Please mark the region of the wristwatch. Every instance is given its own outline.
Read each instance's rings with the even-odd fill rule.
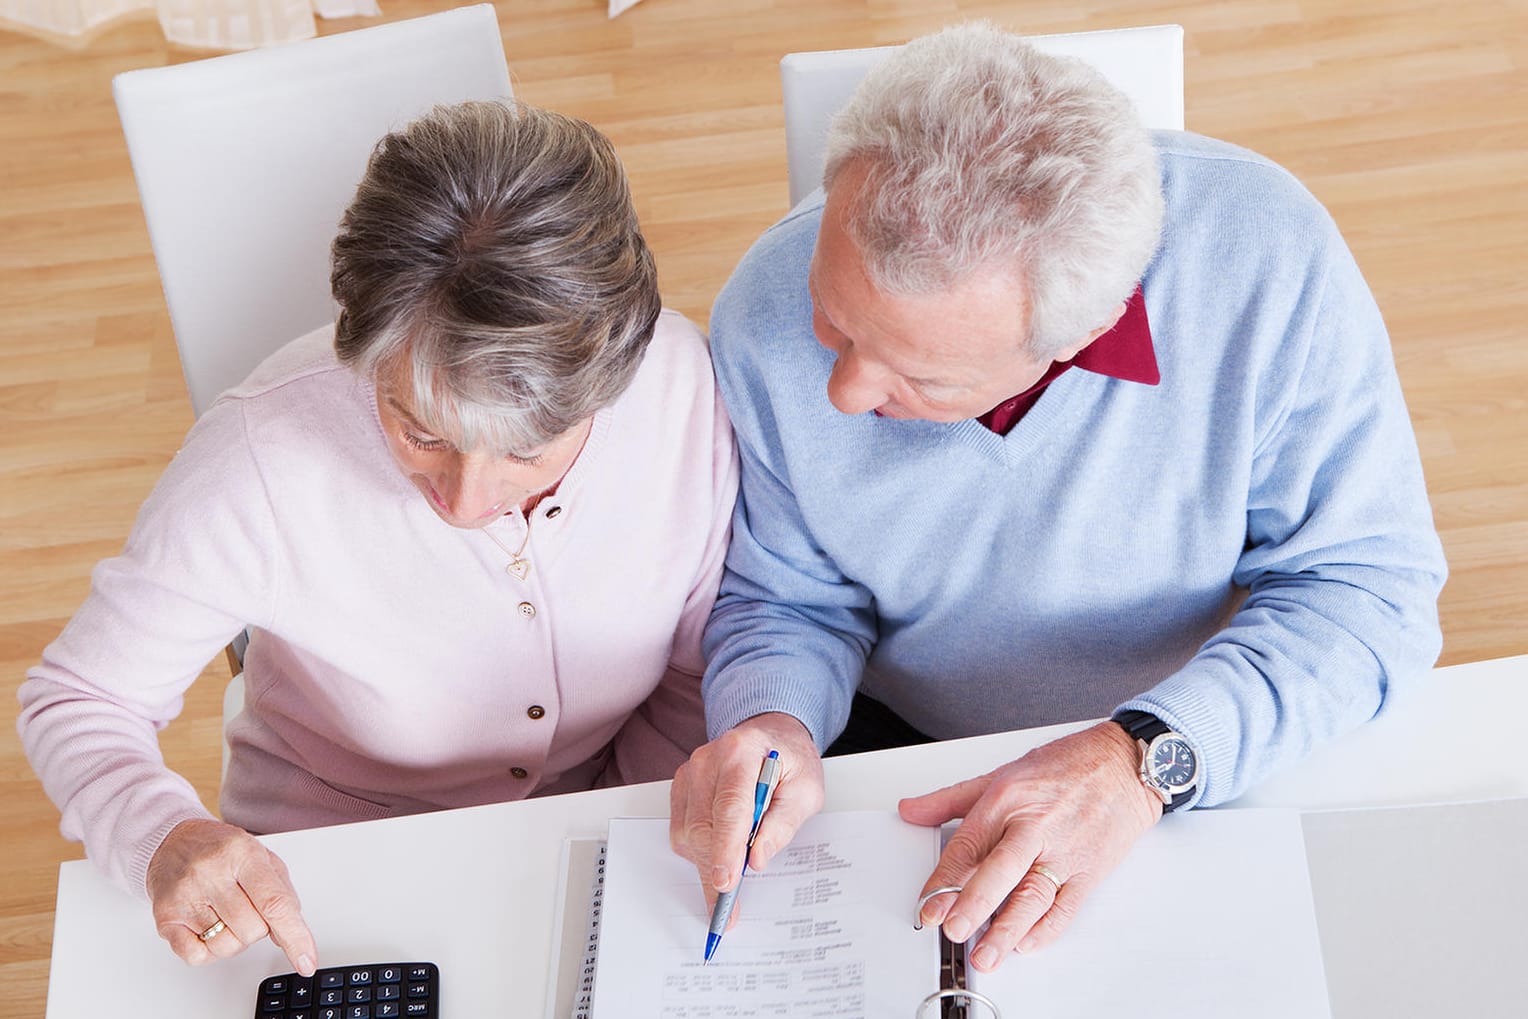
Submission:
[[[1140,750],[1139,777],[1144,786],[1163,802],[1163,814],[1170,813],[1187,803],[1193,796],[1198,785],[1199,767],[1197,755],[1186,737],[1174,731],[1162,720],[1147,712],[1128,710],[1115,714],[1111,720],[1122,727],[1136,742]]]

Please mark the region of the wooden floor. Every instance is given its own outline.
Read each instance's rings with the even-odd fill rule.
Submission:
[[[1186,27],[1188,127],[1257,149],[1292,168],[1334,212],[1386,313],[1424,458],[1435,511],[1454,572],[1442,599],[1446,664],[1528,651],[1528,254],[1528,3],[1518,0],[1181,0],[1107,0],[991,5],[952,0],[648,0],[611,23],[600,0],[522,0],[497,5],[516,90],[523,98],[586,118],[611,135],[627,162],[669,303],[700,321],[731,267],[756,234],[787,209],[777,59],[788,51],[895,43],[963,17],[984,16],[1033,33],[1177,22]],[[202,56],[165,46],[153,21],[131,20],[67,47],[0,29],[0,687],[12,714],[15,687],[85,594],[91,564],[119,549],[139,504],[191,423],[166,314],[109,88],[113,73]],[[57,822],[8,725],[0,727],[0,802],[5,872],[0,894],[0,1015],[25,1019],[43,1015],[58,861],[81,855],[57,834]],[[215,804],[223,665],[213,664],[164,738],[167,755]],[[454,4],[381,0],[390,20],[446,8]],[[352,20],[320,24],[325,34],[374,23]]]

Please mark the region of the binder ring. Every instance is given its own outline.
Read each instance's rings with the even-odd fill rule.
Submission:
[[[946,893],[960,893],[964,886],[944,886],[931,891],[919,899],[915,909],[915,916],[913,926],[915,930],[922,930],[924,925],[921,920],[921,912],[926,903],[933,898]]]
[[[954,989],[946,988],[929,995],[921,1001],[914,1019],[923,1019],[931,1006],[946,999],[963,999],[970,1005],[983,1005],[994,1019],[1002,1019],[1001,1013],[996,1004],[989,998],[981,993],[966,989]]]

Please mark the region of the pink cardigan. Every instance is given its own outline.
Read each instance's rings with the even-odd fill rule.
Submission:
[[[246,623],[255,629],[245,660],[246,707],[227,732],[232,756],[220,801],[224,819],[259,833],[522,798],[601,784],[666,779],[705,734],[699,697],[700,637],[720,580],[737,484],[737,457],[703,338],[683,317],[666,311],[633,385],[596,417],[585,447],[556,492],[533,511],[525,580],[506,574],[507,555],[487,535],[443,524],[390,459],[377,418],[374,389],[335,361],[328,326],[283,348],[204,414],[147,500],[122,555],[97,565],[89,597],[21,687],[19,730],[30,760],[63,816],[61,828],[122,886],[141,896],[149,860],[175,823],[210,816],[189,784],[164,766],[155,734],[181,711],[183,690]],[[505,547],[519,548],[528,524],[518,511],[491,525]]]

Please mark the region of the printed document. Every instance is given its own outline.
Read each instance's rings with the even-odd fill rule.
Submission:
[[[908,825],[891,812],[826,813],[810,819],[764,872],[749,871],[742,886],[738,918],[709,964],[701,964],[709,917],[694,868],[669,850],[667,819],[618,819],[611,821],[592,1019],[754,1019],[760,1017],[867,1019],[914,1016],[923,1000],[940,989],[938,933],[912,929],[917,898],[939,857],[940,831]],[[1293,810],[1197,811],[1166,818],[1141,839],[1123,863],[1094,889],[1069,927],[1052,945],[1028,955],[1011,955],[993,974],[967,969],[969,987],[993,999],[1005,1016],[1092,1019],[1153,1001],[1170,1002],[1173,1019],[1321,1019],[1330,1013],[1299,814]],[[1156,999],[1142,989],[1171,990]]]

